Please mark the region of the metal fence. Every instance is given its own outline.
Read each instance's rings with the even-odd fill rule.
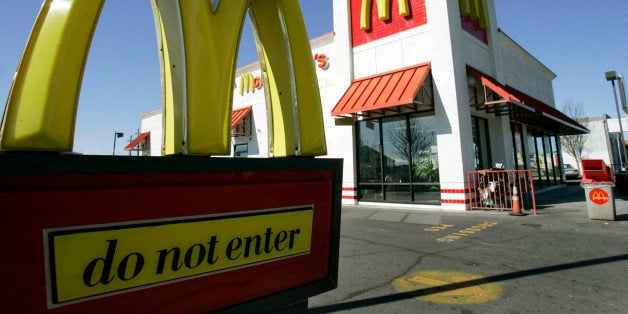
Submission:
[[[519,198],[521,210],[532,210],[536,215],[536,204],[531,170],[481,170],[477,171],[468,172],[468,190],[471,210],[513,210],[513,204],[512,197],[516,186]]]

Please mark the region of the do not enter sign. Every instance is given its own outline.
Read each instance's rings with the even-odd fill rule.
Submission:
[[[598,205],[603,205],[607,203],[609,199],[608,193],[602,189],[596,188],[589,192],[589,197],[592,202]]]

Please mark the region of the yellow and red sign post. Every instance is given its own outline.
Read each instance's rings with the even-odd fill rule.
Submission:
[[[0,266],[0,299],[6,312],[56,312],[71,313],[204,312],[225,309],[236,311],[271,311],[296,305],[303,307],[310,296],[333,289],[337,282],[340,218],[342,160],[312,158],[326,153],[320,99],[308,39],[297,0],[199,1],[152,0],[162,64],[165,153],[173,156],[159,158],[145,157],[89,156],[59,153],[71,151],[78,93],[88,48],[104,1],[45,0],[17,71],[4,114],[0,136],[0,249],[4,254]],[[212,158],[208,155],[229,155],[232,87],[237,46],[242,23],[246,14],[252,15],[265,71],[263,85],[267,96],[273,159]]]

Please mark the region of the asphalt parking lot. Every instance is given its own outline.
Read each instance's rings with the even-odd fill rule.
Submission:
[[[309,310],[313,313],[349,312],[364,313],[407,313],[428,312],[451,313],[558,312],[598,313],[624,313],[628,312],[628,221],[628,197],[615,198],[616,221],[591,220],[588,216],[583,189],[578,184],[555,188],[536,195],[538,215],[512,216],[505,212],[491,211],[456,212],[436,211],[413,211],[393,207],[343,206],[338,289],[309,299]]]

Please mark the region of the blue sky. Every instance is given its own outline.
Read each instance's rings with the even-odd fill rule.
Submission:
[[[628,76],[628,1],[624,0],[556,0],[552,1],[530,0],[495,0],[498,26],[525,49],[558,75],[554,82],[555,105],[560,109],[565,100],[570,98],[583,104],[587,116],[598,116],[604,113],[616,118],[611,84],[604,79],[604,71],[613,70]],[[122,150],[128,139],[140,126],[139,115],[159,107],[161,100],[159,69],[153,18],[148,0],[107,0],[90,50],[79,103],[74,151],[87,154],[112,154],[114,130],[124,132],[126,138],[118,140],[117,153],[124,154]],[[3,104],[6,99],[13,75],[42,1],[38,0],[3,0],[0,6],[0,96]],[[300,0],[310,38],[332,31],[332,0]],[[239,65],[257,60],[250,30],[244,30]]]

